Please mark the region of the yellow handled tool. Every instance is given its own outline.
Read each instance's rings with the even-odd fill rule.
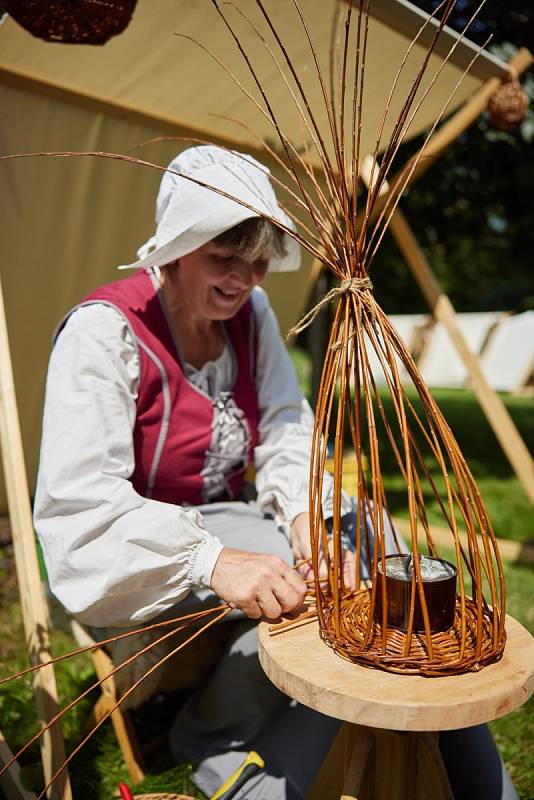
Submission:
[[[257,752],[251,751],[240,766],[209,800],[229,800],[235,796],[239,790],[251,777],[264,768],[264,762]]]

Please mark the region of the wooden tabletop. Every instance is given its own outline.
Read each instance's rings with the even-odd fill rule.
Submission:
[[[521,706],[534,691],[534,639],[527,630],[511,617],[507,615],[506,624],[508,638],[504,654],[501,660],[484,668],[480,671],[444,677],[427,677],[395,674],[355,664],[340,657],[320,639],[317,620],[271,636],[267,622],[259,626],[259,658],[265,673],[281,691],[307,706],[339,719],[372,727],[408,731],[436,731],[467,727],[495,719]]]

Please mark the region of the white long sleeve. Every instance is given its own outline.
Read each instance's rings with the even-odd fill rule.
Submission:
[[[40,465],[34,508],[34,522],[44,553],[51,589],[66,608],[85,623],[97,626],[129,624],[153,617],[184,597],[192,586],[209,585],[209,577],[223,545],[204,530],[199,512],[144,498],[137,493],[128,479],[134,468],[132,432],[136,413],[135,401],[139,372],[138,354],[122,316],[107,306],[95,305],[78,309],[69,319],[53,350],[47,380]]]
[[[309,482],[310,460],[314,418],[310,406],[301,393],[289,356],[280,336],[278,323],[264,292],[256,290],[254,297],[255,312],[260,332],[259,341],[257,383],[260,414],[259,443],[255,450],[256,484],[259,505],[263,508],[273,507],[281,510],[286,521],[289,525],[298,514],[309,510]],[[333,498],[333,484],[329,475],[324,475],[322,503],[325,516],[332,514]],[[349,498],[344,496],[342,502],[343,513],[350,511],[351,505]]]
[[[107,305],[95,304],[74,311],[60,335],[51,357],[47,382],[40,467],[34,509],[34,521],[44,552],[51,588],[63,605],[87,624],[98,626],[128,624],[154,617],[184,597],[193,586],[208,586],[222,544],[204,528],[201,516],[197,511],[140,497],[129,480],[134,468],[132,432],[135,421],[139,366],[137,349],[123,316]],[[255,452],[256,480],[260,507],[267,508],[276,502],[288,522],[308,507],[309,454],[313,420],[311,410],[302,396],[265,292],[256,288],[253,297],[258,333],[257,389],[260,408],[259,443]],[[325,504],[329,504],[330,483],[325,481]]]

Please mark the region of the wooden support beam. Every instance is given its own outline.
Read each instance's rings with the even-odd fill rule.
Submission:
[[[442,289],[431,267],[402,211],[398,207],[391,219],[389,228],[408,264],[435,318],[444,324],[454,346],[468,371],[473,390],[505,454],[513,468],[530,501],[534,504],[534,462],[528,450],[501,399],[486,380],[478,359],[471,351],[458,324],[456,313],[449,299]]]
[[[30,663],[38,664],[50,660],[48,624],[48,611],[42,588],[36,550],[16,399],[2,290],[0,282],[0,442],[12,532],[15,562],[22,608],[24,628]],[[47,723],[58,710],[57,692],[53,667],[49,666],[36,671],[33,686],[38,719],[41,725]],[[56,723],[41,738],[41,750],[44,773],[47,783],[66,758],[60,725]],[[67,770],[64,770],[47,793],[51,800],[71,800],[72,796]]]
[[[123,712],[120,706],[115,707],[118,700],[114,677],[112,673],[114,666],[110,658],[102,648],[97,647],[91,654],[92,659],[98,679],[102,681],[101,688],[102,694],[94,709],[95,722],[97,722],[110,712],[112,724],[129,773],[130,779],[133,785],[140,783],[144,777],[144,767],[140,747],[127,711]]]

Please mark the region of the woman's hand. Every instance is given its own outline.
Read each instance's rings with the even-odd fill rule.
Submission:
[[[301,513],[294,519],[290,529],[290,538],[296,563],[297,561],[311,558],[310,525],[310,513]],[[344,584],[347,588],[355,589],[356,563],[355,555],[351,550],[342,550]],[[311,560],[299,566],[298,570],[305,580],[313,580],[314,575]],[[319,562],[319,579],[327,579],[327,566],[324,554],[321,547]],[[331,556],[334,549],[331,540],[328,547]]]
[[[211,587],[218,596],[232,607],[241,610],[250,618],[278,619],[282,614],[298,613],[302,607],[306,590],[306,586],[301,576],[284,561],[276,556],[260,554],[224,547],[219,555],[212,574]]]

